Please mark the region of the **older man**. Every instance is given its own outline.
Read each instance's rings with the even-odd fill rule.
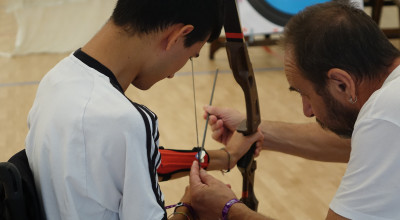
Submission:
[[[400,171],[400,97],[400,52],[387,39],[371,18],[361,10],[347,3],[333,1],[309,7],[293,17],[286,26],[283,41],[285,52],[285,71],[291,90],[299,93],[302,97],[304,116],[315,117],[319,125],[315,124],[295,124],[275,122],[263,122],[260,127],[264,135],[264,148],[316,160],[348,162],[348,167],[335,196],[332,201],[326,219],[400,219]],[[194,162],[191,174],[191,193],[193,206],[199,215],[208,219],[215,219],[222,216],[226,219],[269,219],[252,211],[236,200],[236,197],[230,189],[209,175],[204,170],[198,171],[198,165]],[[244,116],[232,110],[209,107],[205,110],[214,116],[210,120],[214,133],[214,138],[221,141],[228,140],[238,123]]]

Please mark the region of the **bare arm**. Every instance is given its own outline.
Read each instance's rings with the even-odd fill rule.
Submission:
[[[331,132],[324,130],[316,123],[306,123],[300,124],[269,121],[262,121],[260,128],[264,136],[263,145],[263,149],[275,151],[293,155],[313,160],[332,162],[348,162],[351,148],[350,139],[343,139]],[[213,138],[221,143],[226,144],[230,139],[240,121],[244,119],[244,115],[233,109],[214,107],[216,106],[205,106],[205,111],[211,114],[209,122],[211,128],[213,132]]]
[[[293,155],[313,160],[331,162],[348,162],[350,156],[351,144],[351,139],[344,139],[331,132],[324,130],[316,123],[299,124],[279,122],[263,121],[260,127],[264,136],[263,149],[275,151]]]
[[[341,216],[335,213],[333,210],[329,209],[326,219],[327,220],[348,220],[350,219]]]
[[[272,218],[267,217],[248,208],[245,204],[241,203],[237,203],[231,207],[228,213],[228,219],[233,220],[272,220]]]
[[[261,149],[262,142],[263,137],[261,131],[249,136],[243,136],[242,134],[235,132],[234,133],[227,144],[225,150],[212,150],[208,151],[209,158],[209,162],[207,170],[224,170],[231,169],[236,166],[237,161],[248,151],[253,143],[257,141],[257,148]],[[189,175],[189,172],[182,171],[171,175],[169,179],[174,179]],[[159,177],[159,181],[163,181],[163,178]],[[190,168],[190,165],[187,166]]]
[[[237,204],[233,205],[229,211],[228,215],[228,219],[233,220],[272,220],[272,218],[267,217],[263,215],[253,211],[246,206],[246,205],[237,203],[239,204]],[[350,220],[335,213],[333,210],[329,209],[326,219],[327,220]]]
[[[208,171],[217,170],[227,170],[228,168],[228,162],[230,166],[229,168],[232,169],[236,164],[237,158],[236,160],[232,154],[231,153],[231,158],[228,158],[227,152],[223,150],[209,150],[207,152],[209,156],[210,160],[209,164],[207,168]],[[189,171],[181,171],[183,172],[178,172],[174,174],[172,174],[168,180],[176,179],[179,178],[184,177],[189,175]],[[166,181],[161,177],[159,176],[159,181]]]

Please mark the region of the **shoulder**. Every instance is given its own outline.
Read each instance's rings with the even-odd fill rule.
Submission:
[[[400,126],[400,118],[397,113],[400,112],[400,99],[398,94],[400,94],[400,71],[397,73],[392,73],[385,82],[381,88],[374,92],[364,105],[361,110],[358,117],[356,125],[366,120],[376,119],[385,121],[393,123]]]

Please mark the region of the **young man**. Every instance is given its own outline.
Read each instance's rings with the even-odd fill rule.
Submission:
[[[304,116],[315,117],[319,124],[295,124],[275,122],[263,122],[260,127],[264,135],[263,148],[316,160],[348,162],[348,167],[335,196],[332,201],[326,219],[400,219],[400,174],[398,170],[400,166],[400,117],[399,113],[400,99],[400,51],[391,44],[371,18],[361,10],[343,2],[333,1],[309,7],[292,18],[285,28],[283,43],[285,51],[285,73],[290,86],[290,90],[298,92],[302,97]],[[236,197],[229,188],[209,175],[203,170],[199,172],[197,163],[193,163],[191,174],[191,189],[192,203],[196,211],[208,219],[214,219],[224,213],[230,220],[239,219],[270,219],[252,211],[242,204],[233,202]],[[212,115],[210,123],[214,132],[213,137],[218,140],[224,140],[231,134],[243,116],[232,110],[210,107],[205,110]]]
[[[107,219],[167,219],[163,195],[158,184],[157,169],[162,162],[158,146],[159,135],[158,131],[157,116],[144,106],[131,101],[123,94],[130,84],[145,91],[161,79],[170,78],[192,57],[197,57],[203,45],[219,36],[222,24],[222,4],[220,0],[118,0],[116,7],[110,19],[104,26],[88,43],[60,62],[43,78],[39,86],[36,97],[28,118],[29,130],[26,140],[26,151],[36,184],[48,219],[94,220]],[[246,150],[241,145],[249,146],[262,135],[245,138],[239,134],[234,142],[226,148],[232,157],[229,165],[233,166]],[[228,169],[227,153],[221,150],[209,152],[210,162],[209,169]],[[184,219],[191,216],[186,207],[180,207],[173,219]]]

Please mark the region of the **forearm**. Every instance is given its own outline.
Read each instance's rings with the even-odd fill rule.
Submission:
[[[241,203],[237,203],[231,207],[228,213],[228,219],[231,220],[271,220],[273,219],[265,216],[263,216],[263,215],[253,211],[250,209],[245,205]]]
[[[260,127],[264,135],[263,149],[285,153],[313,160],[331,162],[348,162],[350,156],[351,144],[351,140],[341,138],[335,134],[322,129],[317,123],[298,124],[279,122],[263,121]]]
[[[162,164],[160,167],[164,167],[164,170],[160,170],[160,168],[158,170],[159,177],[159,181],[162,181],[174,179],[186,176],[189,174],[190,167],[192,163],[196,159],[195,157],[191,158],[191,156],[185,158],[181,157],[175,155],[172,159],[174,163],[178,163],[182,164],[180,167],[175,169],[171,168],[172,170],[166,173],[165,166],[169,164],[164,161],[171,161],[170,154],[166,154],[165,152],[174,152],[170,150],[166,150],[162,149],[160,151],[162,155]],[[234,155],[229,154],[224,150],[207,150],[207,156],[208,166],[203,163],[202,165],[206,167],[207,170],[226,170],[234,167],[236,159]],[[181,156],[189,155],[193,155],[193,152],[190,151],[186,152],[178,152]],[[163,175],[164,173],[169,174],[168,176]]]
[[[228,157],[228,153],[224,150],[209,150],[208,153],[210,158],[210,162],[208,168],[206,169],[210,171],[213,170],[227,170],[232,168],[236,165],[234,161],[233,155],[230,155],[230,153]],[[229,163],[229,168],[228,166]]]

